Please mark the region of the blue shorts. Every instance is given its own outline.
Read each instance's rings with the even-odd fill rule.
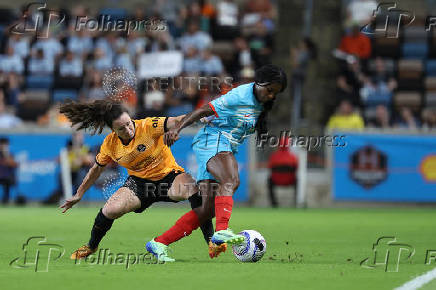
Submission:
[[[213,157],[220,152],[231,152],[235,154],[236,152],[235,148],[231,144],[229,140],[220,133],[212,134],[208,134],[200,131],[195,137],[192,144],[192,147],[195,154],[198,167],[196,179],[197,182],[207,179],[217,180],[207,170],[207,162]]]

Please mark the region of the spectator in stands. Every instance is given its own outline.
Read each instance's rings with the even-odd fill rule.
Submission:
[[[13,48],[14,54],[18,55],[22,59],[26,58],[29,54],[30,49],[29,38],[23,35],[12,33],[10,33],[8,41],[7,46]]]
[[[96,48],[94,51],[94,59],[91,63],[91,68],[92,68],[98,71],[104,71],[111,68],[112,66],[112,57],[110,57],[106,55],[104,50],[100,48]]]
[[[98,99],[103,99],[105,98],[105,94],[102,85],[102,73],[98,71],[91,71],[90,74],[88,83],[82,93],[83,97],[88,99],[92,101]]]
[[[43,49],[39,49],[35,51],[35,56],[32,56],[29,61],[28,66],[28,70],[30,74],[35,75],[52,75],[54,70],[54,59],[50,57],[46,57]]]
[[[145,48],[147,43],[147,38],[143,36],[142,36],[136,31],[132,31],[127,37],[127,46],[128,52],[133,59],[136,59],[138,55],[139,55],[145,52]]]
[[[87,35],[87,31],[85,29],[81,29],[74,34],[68,38],[67,45],[67,49],[73,53],[77,56],[85,60],[88,54],[92,51],[93,47],[93,43],[91,37]]]
[[[134,64],[133,64],[131,55],[129,55],[127,48],[128,47],[123,47],[119,49],[114,62],[115,66],[120,67],[122,67],[132,72],[135,72],[135,69]]]
[[[231,40],[236,36],[240,34],[239,27],[239,8],[237,4],[234,0],[219,0],[216,5],[216,24],[213,30],[213,35],[214,39],[218,39]]]
[[[252,56],[256,67],[260,67],[267,64],[271,63],[271,57],[273,49],[273,38],[271,34],[267,30],[265,25],[260,21],[256,23],[254,32],[248,37],[248,41]]]
[[[3,129],[8,129],[16,127],[22,124],[22,121],[12,113],[12,109],[10,108],[6,108],[4,95],[2,90],[0,90],[0,128]]]
[[[343,100],[340,104],[338,109],[336,113],[332,116],[330,118],[326,127],[330,130],[336,129],[355,130],[359,130],[364,128],[364,122],[362,118],[358,113],[354,111],[353,105],[348,100]]]
[[[254,65],[250,50],[246,41],[243,37],[236,37],[233,42],[234,50],[232,57],[227,66],[227,72],[235,79],[239,79],[240,73],[243,69]]]
[[[210,48],[206,49],[202,52],[202,57],[200,61],[201,69],[200,69],[203,74],[208,76],[217,75],[223,73],[223,65],[220,58],[213,54]]]
[[[306,75],[307,67],[310,60],[317,58],[317,48],[314,42],[310,38],[306,37],[300,41],[297,47],[291,47],[291,58],[293,70],[293,77],[299,79],[304,80]]]
[[[375,72],[370,75],[370,77],[364,77],[364,85],[361,91],[361,96],[364,101],[369,99],[374,100],[381,102],[390,103],[393,92],[397,87],[397,82],[391,73],[387,73],[385,62],[379,57],[375,59]]]
[[[385,105],[378,105],[376,108],[375,112],[375,116],[374,120],[370,120],[368,124],[368,128],[369,127],[384,129],[388,129],[392,127],[388,109]]]
[[[195,74],[200,72],[202,68],[201,60],[198,52],[196,48],[194,47],[189,47],[186,52],[183,61],[183,72],[189,74]]]
[[[117,49],[118,42],[117,41],[117,36],[116,34],[108,31],[104,37],[99,37],[96,42],[95,45],[96,50],[97,48],[103,51],[105,57],[106,57],[112,61],[112,60]]]
[[[359,61],[355,61],[351,63],[345,63],[345,66],[342,67],[339,75],[337,78],[337,103],[340,103],[341,100],[347,100],[351,102],[354,106],[361,107],[360,91],[362,87],[366,80],[366,78],[361,69]]]
[[[367,60],[371,55],[371,43],[369,37],[360,32],[360,28],[358,25],[354,25],[351,29],[351,31],[349,34],[345,34],[342,38],[338,49],[343,52],[348,54],[357,56],[360,60]]]
[[[19,54],[14,53],[14,49],[12,46],[8,46],[6,50],[6,55],[1,55],[0,62],[0,70],[7,73],[13,72],[18,74],[22,74],[24,71],[24,66],[23,61]]]
[[[197,89],[197,84],[190,82],[183,83],[184,78],[176,78],[177,84],[174,85],[175,90],[171,88],[167,91],[165,101],[167,109],[168,107],[167,114],[169,116],[175,116],[184,114],[189,112],[193,110],[199,98],[199,93]]]
[[[59,75],[62,77],[81,77],[83,73],[83,64],[81,56],[76,55],[71,51],[67,51],[64,58],[60,60],[59,67]]]
[[[296,205],[297,187],[297,176],[298,160],[296,155],[289,150],[289,138],[282,137],[279,143],[277,150],[270,155],[268,163],[268,167],[271,172],[268,181],[269,196],[272,207],[278,207],[278,204],[275,192],[275,188],[278,186],[292,186],[295,191],[295,203]]]
[[[156,81],[151,84],[151,85],[144,95],[143,100],[143,106],[137,111],[136,118],[140,119],[153,116],[160,116],[164,115],[164,111],[165,97],[164,93],[158,89],[158,82]]]
[[[183,52],[186,53],[191,47],[195,47],[200,52],[207,48],[211,46],[212,40],[209,34],[205,32],[199,30],[199,26],[198,22],[194,21],[189,21],[187,32],[183,34],[183,35],[179,40],[179,44]]]
[[[19,98],[21,93],[20,82],[20,76],[14,73],[11,73],[6,76],[5,91],[6,95],[6,105],[12,106],[16,108],[18,104]]]
[[[273,6],[270,1],[271,0],[250,0],[246,2],[245,9],[245,13],[248,14],[258,14],[262,16],[262,17],[269,18],[271,19],[275,17],[275,12]]]
[[[42,49],[44,58],[48,59],[51,63],[54,63],[61,53],[63,53],[63,47],[59,40],[56,38],[51,36],[51,33],[48,33],[48,37],[46,38],[37,38],[37,42],[33,45],[32,49],[32,53],[35,57],[35,53],[37,55]]]
[[[422,112],[422,128],[426,130],[436,129],[436,110],[431,108],[425,108]]]
[[[0,140],[0,184],[3,188],[3,194],[2,203],[6,205],[9,201],[10,193],[10,187],[16,183],[16,171],[18,164],[14,159],[13,155],[10,153],[9,146],[9,139],[5,137],[1,137]]]
[[[362,27],[370,22],[372,18],[374,10],[378,9],[377,8],[377,2],[373,0],[353,0],[348,3],[346,10],[347,14],[345,24],[346,27],[350,27],[357,24],[360,27]]]
[[[154,7],[155,13],[161,16],[166,22],[168,26],[168,30],[173,37],[177,37],[180,36],[181,30],[181,25],[180,16],[179,12],[181,8],[181,4],[177,1],[167,0],[156,0]]]
[[[400,111],[397,119],[394,123],[395,128],[405,128],[409,129],[416,130],[420,125],[417,119],[413,114],[411,109],[407,107],[403,107],[398,111]]]

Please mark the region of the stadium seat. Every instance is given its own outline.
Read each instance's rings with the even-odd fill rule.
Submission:
[[[364,113],[363,115],[365,120],[371,120],[375,118],[376,114],[376,107],[372,106],[371,107],[367,107],[364,109]]]
[[[400,56],[400,43],[398,38],[376,37],[374,39],[373,45],[373,49],[374,55],[385,57],[394,58],[396,58]]]
[[[81,77],[57,77],[55,80],[54,84],[54,88],[57,89],[70,89],[79,90],[82,86],[83,82],[83,78]]]
[[[421,104],[421,94],[418,92],[398,92],[394,95],[393,99],[394,105],[397,107],[405,107],[403,106],[414,108],[418,108]]]
[[[53,77],[51,76],[44,76],[34,75],[30,75],[26,77],[26,88],[31,89],[50,89],[53,83]]]
[[[416,26],[409,26],[404,28],[402,33],[403,39],[405,43],[419,43],[425,41],[427,38],[427,33],[423,27],[418,25]],[[417,20],[413,22],[417,23]]]
[[[384,61],[386,71],[393,74],[395,71],[395,61],[391,58],[383,58],[383,63]],[[370,72],[374,73],[376,70],[376,63],[375,59],[370,59],[368,62],[368,68]]]
[[[99,11],[99,15],[110,16],[110,20],[125,20],[128,16],[128,15],[126,10],[121,8],[110,8],[106,7],[108,8],[104,8]]]
[[[54,102],[60,102],[65,100],[68,99],[76,100],[78,98],[78,94],[76,90],[54,90],[52,96],[53,103]]]
[[[428,60],[426,63],[426,75],[429,76],[436,76],[436,60]]]
[[[381,94],[376,93],[372,94],[369,94],[365,101],[365,105],[370,106],[384,105],[388,106],[391,102],[392,94]]]
[[[436,78],[435,76],[425,77],[425,87],[427,92],[436,92]]]
[[[421,78],[423,71],[423,63],[421,60],[417,59],[402,59],[398,61],[398,78],[401,79],[417,79]]]
[[[423,59],[427,57],[428,53],[428,46],[426,42],[416,43],[412,42],[410,43],[408,42],[403,44],[402,49],[402,56],[407,59],[414,59],[418,58]]]
[[[25,121],[36,121],[38,117],[46,113],[50,105],[49,101],[47,100],[27,99],[25,100],[19,104],[17,112],[17,116],[20,118]]]
[[[31,100],[48,101],[50,96],[49,91],[48,89],[28,89],[25,91],[24,98],[26,100]]]
[[[436,92],[427,92],[425,95],[425,103],[426,107],[436,107]]]

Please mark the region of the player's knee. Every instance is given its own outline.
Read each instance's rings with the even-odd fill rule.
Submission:
[[[106,204],[103,209],[103,213],[107,218],[114,219],[120,218],[125,212],[125,210],[123,206],[121,204],[117,203],[114,203],[110,204]]]
[[[240,184],[239,176],[233,176],[227,179],[226,179],[223,185],[224,189],[223,193],[229,193],[233,194],[238,188]]]

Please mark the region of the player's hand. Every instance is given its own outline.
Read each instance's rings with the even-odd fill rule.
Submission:
[[[164,134],[164,144],[168,146],[172,146],[176,140],[177,141],[179,138],[179,134],[178,129],[172,129],[168,131]]]
[[[74,195],[74,196],[66,200],[63,205],[62,205],[59,207],[65,209],[61,212],[64,213],[71,208],[77,203],[81,200],[81,197],[77,196],[79,195]]]

